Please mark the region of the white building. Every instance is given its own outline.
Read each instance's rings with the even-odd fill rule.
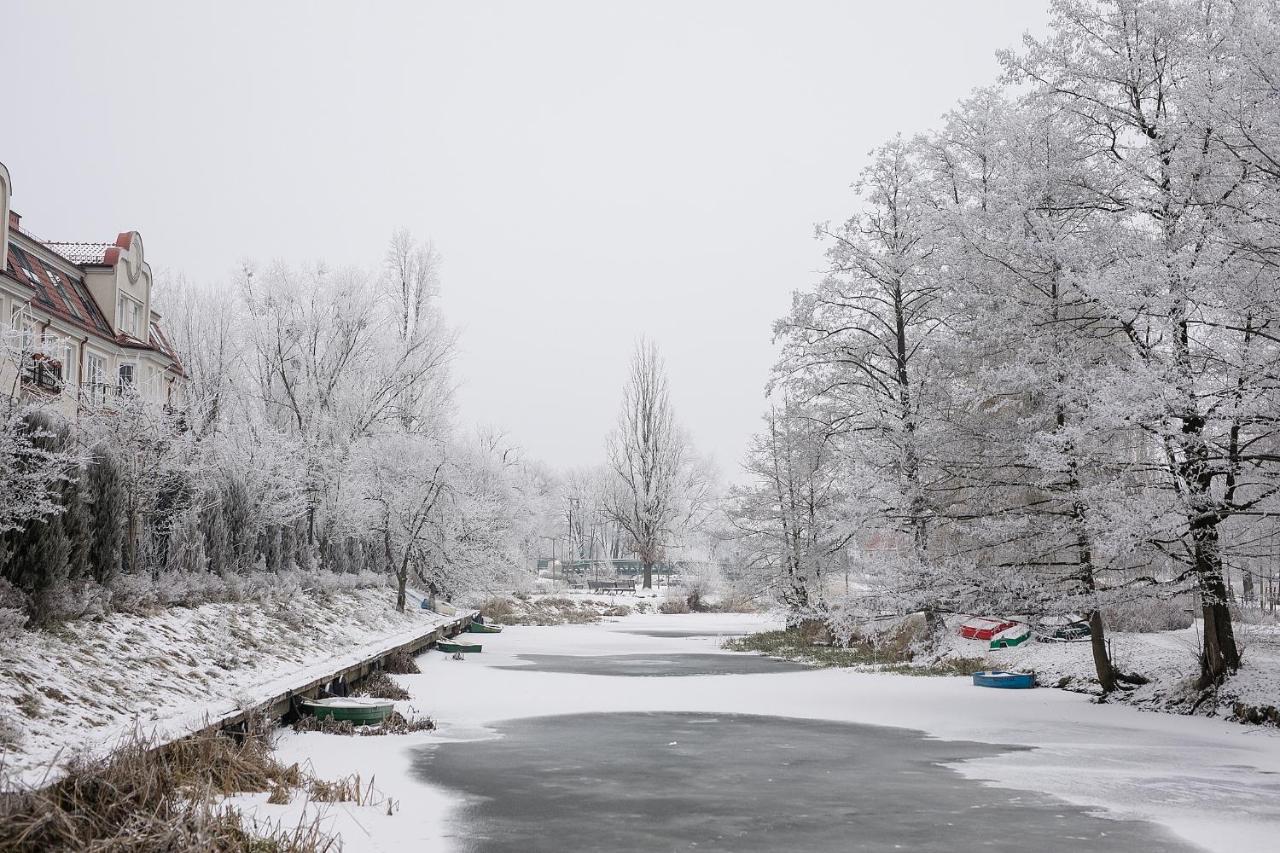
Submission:
[[[0,162],[0,329],[4,334],[4,346],[0,353],[0,388],[11,397],[46,398],[71,417],[84,407],[131,389],[156,403],[168,403],[181,389],[183,369],[175,351],[161,329],[159,315],[152,310],[152,272],[145,259],[142,239],[136,231],[122,232],[113,243],[48,241],[36,238],[23,229],[20,216],[11,208],[12,184],[7,168]]]

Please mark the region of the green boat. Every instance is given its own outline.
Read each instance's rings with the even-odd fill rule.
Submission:
[[[502,632],[502,626],[490,625],[476,622],[471,622],[465,630],[466,633],[489,634],[497,634]]]
[[[336,697],[319,700],[302,700],[300,704],[305,711],[318,718],[331,718],[336,721],[349,721],[356,725],[364,725],[382,723],[394,710],[394,703],[383,700],[349,697]]]
[[[436,643],[436,648],[447,653],[480,653],[483,647],[477,643],[469,643],[441,640]]]
[[[1027,641],[1031,634],[1030,629],[1025,625],[1018,624],[999,633],[992,638],[989,644],[989,649],[993,650],[1018,646]]]

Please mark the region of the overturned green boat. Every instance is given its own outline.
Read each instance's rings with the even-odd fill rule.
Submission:
[[[490,625],[477,622],[471,622],[465,630],[466,633],[489,634],[497,634],[502,632],[502,626]]]
[[[481,644],[442,640],[437,642],[436,648],[447,653],[479,653],[483,650]]]
[[[994,635],[989,644],[989,649],[993,650],[1018,646],[1027,641],[1031,635],[1029,627],[1023,624],[1018,624]]]
[[[330,718],[336,721],[349,721],[356,725],[367,725],[381,723],[394,711],[394,702],[375,699],[351,697],[335,697],[318,700],[302,699],[300,705],[304,711],[318,718]]]

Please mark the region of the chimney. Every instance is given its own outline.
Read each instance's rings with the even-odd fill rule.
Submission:
[[[20,221],[21,217],[15,210],[9,210],[9,227],[11,230],[18,231],[20,230]]]

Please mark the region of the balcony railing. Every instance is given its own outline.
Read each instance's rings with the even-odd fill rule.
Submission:
[[[22,381],[24,385],[52,393],[60,393],[63,387],[62,366],[60,362],[35,355],[24,360],[22,370]]]
[[[80,384],[83,401],[98,404],[104,403],[109,399],[119,396],[121,392],[120,386],[116,383],[100,382],[85,382]]]

